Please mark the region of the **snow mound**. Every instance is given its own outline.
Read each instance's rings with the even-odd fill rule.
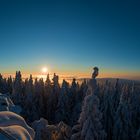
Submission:
[[[34,138],[34,134],[35,136],[34,130],[30,127],[28,126],[24,119],[25,118],[23,118],[20,116],[12,112],[8,111],[4,111],[0,112],[0,128],[1,128],[7,131],[10,131],[11,134],[14,134],[16,130],[18,134],[19,132],[19,136],[20,134],[21,136],[23,131],[23,135],[26,136],[28,133],[30,138],[31,137],[33,140]],[[18,128],[18,127],[22,128],[18,130],[19,129],[15,129]]]
[[[0,135],[0,139],[5,140],[9,140],[9,138],[13,138],[17,140],[34,140],[32,138],[26,129],[20,126],[16,125],[11,125],[13,126],[4,127],[0,127],[0,129],[1,129],[7,134],[5,135],[1,133]],[[8,133],[8,138],[7,136]]]

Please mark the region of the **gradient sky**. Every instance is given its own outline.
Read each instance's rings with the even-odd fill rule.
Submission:
[[[10,74],[15,73],[16,70],[20,70],[24,73],[40,73],[40,69],[44,66],[47,66],[50,71],[63,74],[78,75],[82,75],[86,76],[91,73],[93,66],[98,66],[100,69],[101,77],[118,77],[140,79],[140,0],[109,0],[111,1],[103,0],[63,0],[22,0],[0,0],[0,73],[4,74],[8,73]]]

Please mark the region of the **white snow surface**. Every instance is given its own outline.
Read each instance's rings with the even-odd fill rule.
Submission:
[[[10,132],[10,134],[19,137],[16,139],[19,139],[24,140],[25,137],[27,138],[25,140],[31,140],[34,139],[35,133],[33,129],[27,125],[27,124],[23,118],[23,117],[20,116],[12,112],[8,111],[4,111],[0,112],[0,128],[6,131],[6,132]]]

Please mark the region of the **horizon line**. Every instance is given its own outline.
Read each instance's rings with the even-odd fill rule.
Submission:
[[[74,78],[78,80],[83,79],[89,79],[91,78],[91,74],[84,74],[86,75],[81,74],[77,75],[67,74],[61,74],[57,73],[59,74],[55,73],[60,77],[58,78],[63,79],[72,80]],[[139,76],[135,77],[137,76],[116,76],[118,75],[114,76],[103,76],[103,74],[98,74],[100,75],[96,78],[99,79],[116,79],[131,80],[140,81],[140,77]],[[37,78],[38,79],[42,78],[45,79],[47,78],[47,74],[51,75],[50,76],[50,80],[53,76],[53,75],[55,72],[54,73],[38,74],[37,73],[33,74],[35,73],[31,74],[32,73],[28,74],[30,73],[26,74],[28,73],[21,73],[22,77],[22,79],[30,78],[28,77],[31,75],[32,75],[33,79]],[[0,73],[4,78],[7,78],[11,76],[14,80],[14,78],[16,74],[12,74],[6,73],[4,74]]]

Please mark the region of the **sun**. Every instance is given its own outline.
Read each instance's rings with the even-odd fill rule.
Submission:
[[[48,68],[47,67],[43,67],[41,71],[43,72],[41,73],[45,73],[44,74],[48,72]]]

